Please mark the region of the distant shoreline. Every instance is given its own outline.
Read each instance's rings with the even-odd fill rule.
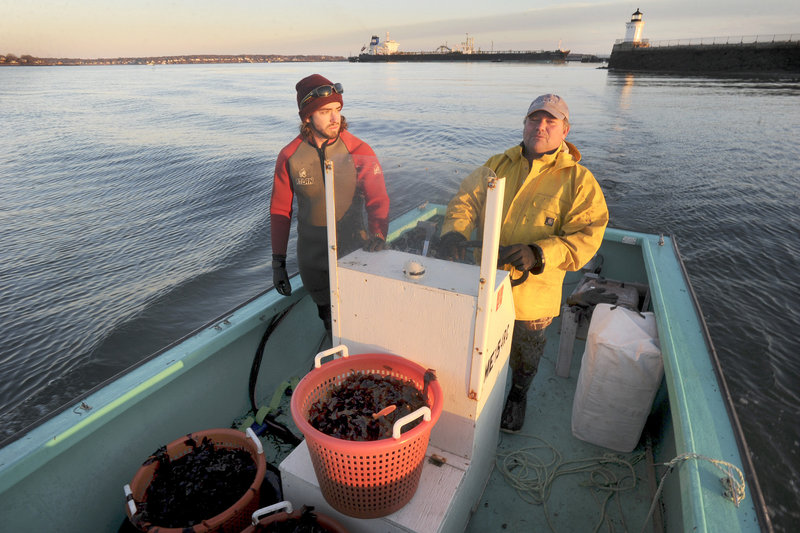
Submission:
[[[211,54],[135,57],[103,58],[86,59],[78,58],[40,58],[27,55],[17,56],[13,54],[0,55],[0,66],[85,66],[108,65],[156,65],[179,64],[210,64],[255,63],[314,62],[328,62],[347,61],[347,57],[341,56],[315,55],[242,54],[238,55],[223,55]]]

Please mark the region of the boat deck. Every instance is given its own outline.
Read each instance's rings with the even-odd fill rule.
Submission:
[[[582,441],[573,436],[571,428],[572,407],[585,341],[575,338],[569,378],[559,377],[555,372],[560,340],[560,317],[547,330],[547,346],[529,394],[525,424],[521,432],[514,434],[501,432],[494,468],[466,529],[470,532],[511,531],[640,531],[647,518],[657,481],[652,467],[648,467],[645,438],[632,453],[620,453]],[[271,438],[263,438],[268,461],[277,466],[291,451],[291,446],[279,445]],[[282,400],[277,420],[301,435],[291,420],[288,396]],[[415,497],[426,498],[425,491],[420,489]],[[662,521],[659,507],[656,522]],[[304,502],[292,502],[297,507]]]

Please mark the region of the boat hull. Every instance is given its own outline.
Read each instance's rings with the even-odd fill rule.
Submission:
[[[247,385],[254,354],[272,318],[291,308],[266,345],[256,394],[263,399],[290,376],[304,376],[318,350],[323,325],[316,318],[316,308],[296,276],[292,296],[286,298],[271,290],[260,295],[75,401],[56,415],[17,436],[0,449],[0,522],[7,531],[115,531],[125,518],[123,487],[153,450],[183,434],[214,427],[225,427],[250,409]],[[682,454],[693,454],[738,465],[748,474],[748,497],[737,506],[721,495],[720,474],[703,461],[689,461],[672,470],[660,496],[666,511],[661,519],[666,531],[769,531],[768,518],[733,408],[676,247],[670,238],[608,228],[600,251],[605,258],[603,276],[648,286],[663,354],[665,378],[656,400],[657,409],[651,417],[653,446],[649,447],[656,463],[665,463]],[[497,521],[498,513],[513,524],[514,507],[530,518],[533,508],[524,503],[510,507],[504,499],[495,506],[491,497],[499,489],[490,486],[467,527],[467,531],[484,531]],[[432,205],[405,215],[390,227],[390,237],[445,208]],[[569,419],[547,420],[535,426],[549,435],[569,427]],[[560,387],[568,385],[568,379],[542,376],[542,384],[554,379]],[[506,484],[499,473],[494,473],[489,483]],[[641,494],[645,513],[653,495]],[[567,518],[577,508],[566,508],[559,515]],[[572,373],[581,356],[576,348]],[[570,401],[569,392],[562,392],[562,403]],[[575,274],[570,274],[565,283],[576,283]],[[548,335],[558,335],[556,323]]]
[[[424,52],[415,53],[409,52],[402,52],[391,54],[360,54],[349,58],[350,62],[371,63],[404,62],[474,62],[478,61],[491,62],[517,61],[522,62],[542,62],[561,63],[565,62],[569,51],[555,50],[557,51],[537,51],[529,52],[523,51],[517,52],[513,51],[505,52],[475,52],[471,53],[453,52],[446,53]]]

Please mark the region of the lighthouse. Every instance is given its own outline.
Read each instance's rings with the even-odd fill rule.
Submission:
[[[641,40],[641,36],[644,23],[642,19],[642,14],[638,8],[632,15],[630,22],[626,23],[626,34],[623,42],[628,43],[639,43]]]

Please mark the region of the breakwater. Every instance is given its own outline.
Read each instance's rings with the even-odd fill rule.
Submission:
[[[800,41],[796,40],[781,41],[738,43],[684,44],[653,46],[646,42],[639,43],[623,42],[614,44],[609,61],[608,69],[622,71],[678,72],[697,73],[719,73],[723,72],[736,73],[800,72]]]

